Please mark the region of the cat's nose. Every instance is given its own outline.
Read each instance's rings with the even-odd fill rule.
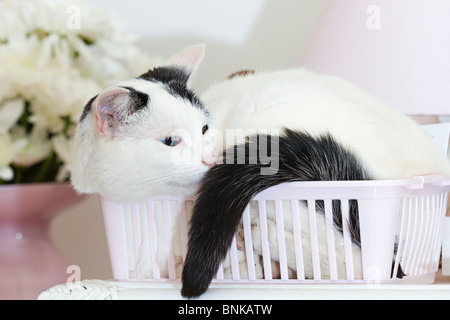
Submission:
[[[215,154],[214,156],[210,155],[211,156],[204,156],[202,160],[202,163],[205,165],[209,166],[211,168],[215,166],[218,160],[218,158]]]
[[[203,160],[202,163],[205,165],[209,166],[211,168],[215,166],[216,162],[209,162],[209,163]]]

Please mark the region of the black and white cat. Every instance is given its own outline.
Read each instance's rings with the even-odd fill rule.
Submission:
[[[121,202],[132,202],[142,200],[156,194],[166,194],[189,195],[194,193],[200,180],[215,161],[212,144],[208,142],[210,115],[201,102],[189,87],[189,80],[203,57],[205,46],[199,45],[182,50],[167,61],[163,66],[150,70],[136,78],[123,81],[107,88],[90,100],[85,107],[80,119],[74,138],[74,163],[70,178],[75,189],[81,193],[96,193],[110,200]]]
[[[75,137],[75,150],[71,181],[77,191],[84,193],[97,193],[110,200],[121,202],[136,202],[157,194],[189,195],[199,191],[191,221],[189,245],[183,272],[183,295],[189,297],[198,296],[205,291],[227,253],[233,237],[237,232],[244,208],[258,192],[281,183],[290,181],[333,180],[400,179],[421,175],[450,173],[449,161],[442,156],[428,137],[412,120],[358,88],[339,78],[317,74],[301,69],[250,74],[226,80],[210,87],[199,99],[189,87],[191,76],[197,69],[204,55],[204,46],[193,46],[183,50],[170,59],[164,66],[151,70],[139,77],[121,82],[106,89],[89,101],[82,114]],[[357,207],[355,203],[351,208],[349,222],[355,251],[359,250]],[[252,152],[262,147],[267,149],[268,158],[251,158]],[[230,156],[222,163],[212,167],[223,150]],[[337,243],[342,239],[341,225],[335,220]],[[286,236],[292,235],[292,226],[286,221]],[[306,277],[311,271],[310,266],[305,266]],[[323,209],[318,205],[318,218]],[[237,143],[234,135],[239,132]]]
[[[235,145],[232,138],[219,142],[233,152],[224,151],[225,160],[208,171],[201,185],[191,221],[190,236],[186,260],[184,264],[182,295],[189,297],[198,296],[205,291],[224,257],[239,226],[244,209],[256,194],[272,186],[291,181],[401,179],[422,175],[450,173],[450,163],[430,140],[429,136],[410,119],[357,87],[337,77],[316,74],[303,69],[256,73],[228,79],[209,88],[201,97],[212,118],[212,127],[217,128],[226,136],[225,132],[230,129],[256,133],[263,129],[268,133],[278,128],[280,136],[243,134],[246,139]],[[356,201],[350,203],[350,215],[349,228],[351,232],[354,252],[360,250],[360,240],[357,205]],[[263,146],[267,149],[264,154],[275,153],[278,157],[277,166],[272,166],[269,159],[250,159],[253,150],[258,150]],[[338,209],[333,203],[336,240],[342,242],[341,224]],[[323,210],[318,202],[318,228],[325,224]],[[340,262],[341,272],[346,272],[343,252],[337,252],[337,258]],[[285,234],[292,236],[292,226],[285,216]],[[305,264],[305,276],[312,278],[312,266]],[[261,250],[257,235],[254,239],[254,250]],[[319,239],[319,245],[326,251],[326,239]],[[355,275],[361,277],[361,264],[355,268]],[[328,270],[327,259],[321,259],[324,263],[322,270]],[[307,217],[307,210],[303,206],[300,216]],[[270,150],[273,139],[276,139],[276,150]],[[268,222],[274,221],[273,213],[268,213]],[[272,170],[274,174],[262,174],[263,170]],[[238,159],[238,154],[245,155],[244,159]],[[292,257],[291,265],[296,266]]]

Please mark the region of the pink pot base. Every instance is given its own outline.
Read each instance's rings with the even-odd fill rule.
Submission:
[[[69,262],[56,248],[49,237],[49,226],[51,219],[63,209],[80,201],[83,197],[78,195],[68,184],[47,183],[47,184],[12,185],[0,186],[0,299],[34,299],[43,291],[54,285],[65,282],[70,274],[66,273]]]

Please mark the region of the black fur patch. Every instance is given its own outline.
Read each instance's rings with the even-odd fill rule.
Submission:
[[[190,102],[195,107],[203,110],[203,112],[208,116],[208,112],[204,107],[202,103],[198,98],[193,91],[186,87],[190,74],[187,70],[181,67],[167,66],[157,67],[139,76],[138,79],[143,79],[149,81],[162,83],[166,89],[170,94],[181,98]],[[132,108],[130,111],[131,114],[140,110],[148,104],[150,97],[146,94],[129,87],[122,87],[130,90],[130,95],[133,101]],[[92,108],[92,103],[98,95],[94,96],[96,97],[91,98],[85,107],[80,118],[80,123],[84,120]]]
[[[125,87],[125,86],[121,88],[124,88],[130,91],[129,95],[132,102],[130,106],[130,114],[132,114],[141,110],[146,107],[150,98],[147,94],[142,92],[138,91],[131,87]]]
[[[167,84],[174,81],[185,83],[189,80],[190,74],[186,69],[170,66],[164,66],[158,67],[152,69],[137,78],[143,79],[149,81],[155,81]]]
[[[191,74],[185,69],[181,67],[169,66],[163,66],[152,69],[137,78],[142,79],[149,81],[158,82],[162,83],[170,94],[177,96],[190,102],[193,106],[201,109],[207,112],[202,103],[197,97],[194,92],[187,87],[187,82]]]
[[[96,99],[98,95],[95,95],[95,96],[91,98],[85,106],[84,108],[81,116],[79,122],[82,122],[87,116],[92,108],[92,104],[95,99]]]
[[[300,181],[364,180],[372,178],[353,154],[338,143],[328,134],[318,137],[312,136],[306,133],[287,130],[279,138],[279,168],[275,175],[261,175],[261,168],[270,165],[261,163],[260,159],[256,162],[249,159],[250,150],[262,147],[253,145],[261,139],[250,138],[246,144],[234,147],[234,163],[240,163],[236,157],[239,153],[239,149],[245,148],[245,164],[224,164],[213,167],[205,176],[201,184],[191,221],[187,254],[182,277],[183,285],[181,293],[184,297],[196,297],[206,291],[220,264],[227,254],[233,237],[236,232],[245,208],[256,194],[268,188],[285,182]],[[356,200],[350,206],[350,214],[349,229],[353,230],[352,235],[352,241],[359,244],[359,226]],[[342,230],[341,219],[334,214],[335,225]],[[270,154],[271,137],[267,136],[267,149]],[[333,204],[333,211],[339,211],[339,204],[336,200]],[[317,201],[316,205],[323,213],[323,202]]]
[[[130,91],[129,94],[131,100],[131,104],[129,106],[129,110],[128,114],[130,115],[141,110],[146,107],[150,98],[148,95],[142,92],[138,91],[131,87],[123,86],[125,87],[121,87]],[[82,122],[87,116],[92,108],[92,104],[97,97],[99,95],[97,95],[92,98],[89,101],[84,108],[84,109],[80,118],[80,122]]]

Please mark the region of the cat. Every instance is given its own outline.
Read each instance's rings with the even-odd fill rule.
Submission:
[[[183,295],[195,296],[206,290],[212,276],[227,253],[233,234],[237,236],[240,273],[245,277],[245,247],[237,229],[242,211],[232,206],[224,208],[224,202],[236,197],[238,206],[248,204],[254,193],[281,182],[305,179],[299,171],[325,155],[323,146],[335,162],[323,162],[324,173],[337,172],[333,179],[352,179],[335,169],[344,162],[347,166],[353,164],[349,173],[356,173],[354,178],[386,179],[444,172],[448,171],[448,164],[442,161],[418,128],[402,116],[341,79],[313,74],[305,70],[297,70],[250,74],[235,77],[214,86],[198,98],[190,88],[190,82],[204,55],[204,46],[192,46],[176,54],[162,66],[151,70],[136,78],[123,81],[104,90],[88,102],[82,113],[75,136],[74,164],[71,175],[73,187],[81,193],[96,193],[113,202],[133,203],[143,201],[154,194],[174,194],[181,196],[195,193],[200,182],[199,197],[191,224],[189,248],[184,270],[194,270],[190,279],[183,273]],[[266,137],[267,141],[280,141],[280,157],[269,157],[270,167],[266,161],[233,166],[217,164],[216,151],[259,148],[264,135],[244,135],[241,140],[225,139],[227,129],[241,129],[245,132],[263,129],[276,129],[280,132]],[[296,149],[319,152],[308,156],[298,163]],[[210,239],[219,222],[227,231],[215,239]],[[177,277],[181,267],[181,249],[176,247]],[[268,210],[268,229],[273,230],[273,210]],[[337,243],[342,237],[342,225],[335,224]],[[354,250],[359,251],[357,228],[354,227]],[[261,277],[263,271],[255,256],[257,278]],[[292,238],[292,226],[286,223],[286,238]],[[199,239],[212,240],[203,248],[199,248]],[[311,175],[308,179],[327,180],[331,177]],[[415,157],[421,160],[404,167],[395,164],[407,164]],[[199,230],[200,223],[209,226],[212,230]],[[178,218],[172,221],[173,230],[178,230]],[[261,245],[254,241],[256,254],[260,253]],[[224,269],[229,275],[229,262],[225,258]],[[317,212],[323,212],[323,204],[317,202]],[[265,169],[276,174],[259,175]],[[258,223],[253,223],[253,232],[258,233]],[[193,259],[196,253],[206,254],[199,259]],[[352,219],[358,209],[352,205]],[[140,261],[141,269],[149,261]],[[223,198],[214,203],[209,198],[214,199]],[[224,180],[217,183],[221,174]],[[337,107],[340,111],[338,115],[334,113]],[[164,277],[168,270],[161,270]],[[407,138],[415,139],[412,144]],[[436,159],[435,166],[429,165]],[[293,160],[289,166],[287,159]]]
[[[133,231],[133,222],[131,216],[131,204],[135,203],[141,212],[146,211],[146,199],[154,195],[166,195],[189,196],[194,194],[200,180],[216,160],[212,130],[208,130],[211,119],[209,113],[190,87],[192,78],[204,56],[205,45],[195,45],[183,49],[170,58],[161,66],[153,69],[135,78],[122,81],[107,88],[89,100],[82,113],[74,137],[74,155],[71,182],[75,190],[80,193],[100,195],[105,200],[124,204],[125,224],[129,249],[135,245],[132,239]],[[149,250],[150,237],[149,230],[144,229],[138,255],[132,250],[128,251],[129,276],[151,277],[153,272]],[[160,222],[156,224],[156,238],[159,244],[157,257],[160,267],[160,277],[168,278],[167,258],[164,245],[163,210],[159,202],[155,202],[155,218]],[[181,278],[182,252],[179,230],[179,220],[176,215],[171,215],[176,271],[177,277]],[[230,266],[224,265],[225,276],[230,276]],[[240,262],[245,262],[241,252],[239,252]],[[141,214],[142,221],[148,218]]]
[[[204,55],[204,46],[196,45],[185,49],[176,54],[162,66],[153,69],[135,78],[123,81],[107,88],[90,100],[85,107],[79,121],[74,138],[74,164],[71,173],[71,183],[79,193],[96,193],[109,200],[120,202],[134,202],[143,200],[152,195],[161,194],[191,195],[202,177],[215,161],[214,157],[208,142],[210,115],[201,102],[190,88],[190,79]],[[195,144],[201,143],[202,148]]]
[[[183,271],[181,294],[185,297],[197,297],[206,291],[221,262],[226,255],[232,239],[238,230],[244,209],[256,194],[272,186],[291,181],[341,180],[407,179],[415,176],[450,173],[450,164],[435,146],[425,132],[411,119],[354,85],[338,77],[318,74],[299,67],[299,69],[249,73],[228,79],[212,86],[199,96],[210,113],[212,126],[223,133],[229,129],[240,130],[241,134],[237,139],[227,139],[218,142],[217,150],[223,148],[223,160],[207,172],[201,183],[190,226],[188,249]],[[354,255],[360,251],[360,242],[357,201],[350,201],[350,218],[348,223],[351,234]],[[333,201],[333,218],[337,242],[342,242],[342,225],[337,201]],[[252,150],[261,150],[262,145],[265,150],[264,154],[274,153],[278,158],[277,165],[271,166],[275,158],[251,158]],[[319,228],[324,228],[323,202],[317,201],[316,206]],[[258,224],[253,224],[254,250],[260,251]],[[292,237],[292,226],[284,214],[286,236]],[[273,212],[268,211],[268,229],[274,222]],[[300,203],[300,217],[307,217],[306,207]],[[312,278],[312,268],[305,265],[305,277]],[[274,129],[278,130],[279,134],[266,134]],[[338,252],[338,259],[343,260],[343,252]],[[361,269],[354,271],[361,277]],[[325,239],[319,239],[323,247]],[[400,269],[397,276],[402,277]]]

